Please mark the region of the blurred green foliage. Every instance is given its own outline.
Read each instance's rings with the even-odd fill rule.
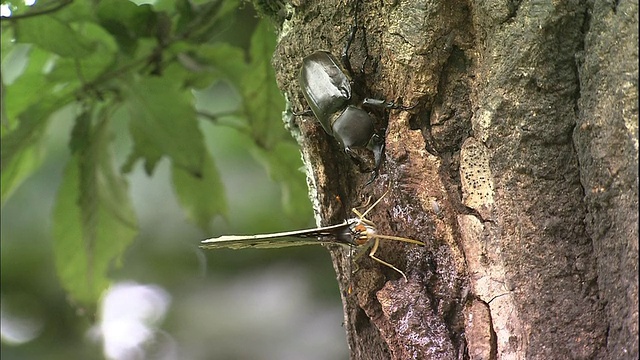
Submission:
[[[276,84],[270,61],[275,45],[275,33],[267,21],[256,19],[254,13],[238,0],[159,0],[150,5],[122,0],[80,1],[62,0],[38,1],[28,6],[22,1],[2,1],[12,16],[2,18],[1,190],[3,213],[2,267],[3,305],[22,301],[13,289],[37,289],[45,299],[60,297],[58,281],[66,293],[68,308],[58,308],[55,322],[73,342],[93,322],[99,297],[114,278],[128,277],[180,287],[196,286],[183,275],[202,272],[202,259],[194,261],[197,239],[230,231],[274,231],[311,225],[312,216],[298,149],[281,122],[284,100]],[[184,227],[173,212],[169,194],[147,194],[139,166],[149,175],[164,176],[185,216],[203,232]],[[210,268],[222,274],[241,262],[263,267],[265,260],[253,251],[229,255],[225,251],[209,256]],[[322,262],[323,271],[310,276],[323,277],[332,273],[326,252],[321,248],[312,250],[286,249],[277,256],[304,262]],[[258,183],[257,173],[267,174],[277,186]],[[16,242],[22,231],[36,237],[32,242]],[[23,203],[37,208],[28,220]],[[96,349],[71,350],[74,358]],[[49,312],[56,304],[48,304],[47,311],[34,305],[34,312]],[[34,272],[18,276],[30,263]],[[47,347],[45,336],[34,349]],[[89,317],[75,318],[74,311]],[[37,226],[29,225],[33,220],[42,221]],[[54,358],[68,356],[61,351]],[[153,237],[154,247],[146,247]],[[67,142],[66,151],[58,145]],[[328,291],[336,292],[334,283]]]
[[[5,3],[15,11],[2,21],[3,69],[5,61],[23,64],[20,72],[14,64],[7,64],[8,72],[14,71],[11,81],[3,81],[2,158],[2,204],[42,164],[44,138],[52,113],[70,104],[76,104],[75,122],[69,144],[72,156],[67,165],[56,203],[53,221],[58,274],[65,288],[74,300],[89,306],[95,303],[108,282],[106,271],[121,255],[136,235],[137,219],[132,209],[126,177],[138,160],[142,160],[147,173],[152,174],[161,158],[170,158],[174,192],[190,220],[210,233],[212,218],[227,213],[225,193],[213,155],[207,149],[200,126],[193,91],[204,89],[223,80],[240,94],[238,106],[225,114],[203,113],[205,119],[222,124],[231,117],[234,128],[247,133],[258,147],[256,151],[271,174],[290,192],[303,195],[299,186],[292,186],[291,168],[301,167],[299,157],[287,157],[272,151],[283,141],[290,141],[280,121],[285,102],[276,85],[270,60],[275,44],[275,35],[269,24],[261,20],[252,29],[248,51],[220,37],[234,22],[238,1],[160,1],[152,5],[119,0],[106,0],[98,2],[61,2],[54,12],[51,3],[42,1],[26,8],[17,3]],[[113,157],[113,120],[125,116],[133,147],[125,163],[118,169]]]

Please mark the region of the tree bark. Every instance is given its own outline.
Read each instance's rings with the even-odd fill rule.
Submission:
[[[378,179],[366,186],[369,175],[363,175],[313,117],[287,115],[287,124],[300,143],[319,224],[336,224],[349,215],[345,210],[377,199],[389,192],[367,217],[374,221],[379,233],[425,241],[426,247],[384,240],[376,255],[404,271],[408,278],[363,256],[353,264],[348,250],[331,248],[343,298],[347,336],[352,359],[634,359],[638,357],[638,47],[638,2],[521,1],[405,1],[355,2],[306,0],[283,5],[278,14],[283,21],[274,61],[280,87],[297,113],[308,108],[296,79],[302,58],[316,50],[327,50],[339,56],[352,26],[357,6],[359,29],[351,49],[351,60],[362,95],[418,105],[409,111],[372,112],[386,131],[386,154]]]

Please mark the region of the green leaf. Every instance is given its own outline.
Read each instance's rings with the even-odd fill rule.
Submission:
[[[189,219],[204,231],[210,233],[211,231],[211,221],[214,216],[219,215],[225,215],[227,208],[223,185],[216,167],[212,158],[208,155],[206,155],[201,177],[196,177],[181,168],[174,166],[172,168],[172,177],[174,189],[181,205],[186,211]]]
[[[24,43],[31,43],[43,49],[51,52],[63,57],[79,58],[87,56],[92,53],[93,49],[92,43],[77,32],[68,24],[59,20],[52,16],[37,16],[17,21],[16,33],[18,41]]]
[[[47,81],[43,69],[53,55],[36,47],[29,46],[26,59],[27,63],[18,76],[10,85],[5,85],[3,93],[3,105],[7,105],[3,110],[6,117],[2,127],[1,160],[1,202],[3,206],[15,189],[39,167],[43,159],[43,150],[44,136],[51,115],[76,99],[72,95],[73,89],[68,87],[53,91],[54,83]]]
[[[85,1],[59,0],[65,2],[70,2],[70,4],[66,6],[62,9],[58,11],[56,11],[54,16],[61,21],[68,23],[91,22],[95,21],[95,5],[93,2]],[[36,3],[41,3],[44,1],[39,1]]]
[[[198,48],[197,57],[200,61],[208,64],[218,71],[222,77],[229,79],[231,83],[239,87],[243,78],[249,69],[245,61],[245,56],[243,50],[234,46],[220,43],[215,45],[203,45]]]
[[[177,14],[177,21],[175,21],[175,34],[187,41],[200,45],[211,41],[224,32],[236,21],[236,12],[239,6],[239,0],[234,0],[212,1],[208,0],[202,1],[177,1],[173,0]]]
[[[46,79],[52,83],[64,85],[68,87],[73,87],[74,91],[78,90],[82,83],[90,83],[109,69],[115,62],[117,50],[117,46],[112,36],[101,27],[94,24],[88,23],[83,25],[83,29],[82,34],[92,41],[94,45],[94,50],[90,55],[80,59],[68,58],[57,58],[52,63],[51,70],[46,74]],[[98,86],[103,85],[102,81]]]
[[[137,5],[129,1],[117,0],[103,0],[99,2],[96,12],[97,17],[101,25],[110,33],[114,36],[123,52],[130,54],[134,52],[137,44],[138,38],[152,36],[156,34],[157,16],[150,4]]]
[[[43,151],[44,135],[49,122],[50,115],[60,108],[71,102],[72,98],[68,96],[57,97],[51,95],[43,98],[41,102],[30,107],[20,115],[17,127],[12,130],[6,130],[2,126],[1,157],[1,201],[3,205],[13,192],[20,184],[40,166],[43,158]]]
[[[162,156],[170,157],[174,165],[182,168],[195,176],[201,176],[206,149],[203,142],[203,136],[198,126],[195,109],[193,103],[193,95],[187,90],[180,88],[181,80],[168,77],[160,78],[144,78],[134,83],[123,86],[123,91],[126,99],[125,105],[130,114],[130,131],[135,147],[123,169],[129,172],[137,159],[141,158],[145,159],[145,168],[147,173],[151,173]]]
[[[34,134],[31,145],[25,146],[19,151],[15,151],[10,161],[5,164],[5,160],[2,161],[1,188],[1,204],[4,205],[18,187],[42,164],[43,156],[43,150],[41,145],[42,133]],[[5,140],[2,143],[2,149],[3,159],[5,152]]]
[[[261,20],[252,37],[250,50],[251,62],[242,80],[241,89],[244,100],[244,108],[252,129],[252,136],[259,146],[269,149],[276,143],[287,136],[281,120],[285,104],[284,98],[276,84],[275,73],[270,61],[276,44],[276,38],[272,27],[266,20]]]
[[[71,139],[72,157],[65,170],[54,208],[53,221],[54,249],[57,273],[64,288],[74,300],[84,305],[92,305],[97,302],[101,294],[109,284],[107,274],[108,270],[119,265],[119,260],[127,246],[132,242],[137,233],[137,221],[127,190],[127,183],[114,168],[112,156],[108,149],[110,134],[108,130],[106,117],[102,114],[95,125],[91,113],[85,112],[77,118]]]
[[[22,50],[25,46],[29,46],[28,50],[18,58],[26,62],[24,68],[17,78],[9,85],[5,85],[5,104],[7,104],[6,113],[10,124],[15,124],[17,116],[33,105],[37,106],[46,98],[52,95],[50,85],[46,80],[44,70],[45,65],[54,55],[30,45],[23,45]],[[22,51],[15,47],[7,58],[12,59],[14,51]],[[40,91],[32,91],[37,88]],[[43,98],[43,94],[49,95]],[[3,65],[3,71],[5,70]]]
[[[279,142],[274,148],[267,150],[255,147],[252,151],[252,155],[264,166],[268,173],[269,177],[280,184],[282,193],[282,203],[286,214],[302,224],[306,224],[312,216],[312,207],[309,201],[308,194],[308,189],[306,185],[306,176],[303,170],[303,165],[300,152],[298,146],[292,142]]]
[[[205,88],[209,86],[216,80],[221,79],[225,79],[235,87],[239,89],[248,70],[248,66],[245,61],[245,54],[242,49],[223,43],[195,45],[184,42],[177,42],[170,50],[177,57],[184,75],[183,76],[186,85],[200,88]],[[178,65],[171,65],[166,68],[165,72],[175,72]]]
[[[209,66],[205,63],[201,63],[195,58],[191,57],[189,53],[185,52],[186,53],[177,53],[176,61],[169,64],[163,69],[162,76],[177,77],[182,78],[184,88],[205,88],[211,85],[220,75],[217,71]]]

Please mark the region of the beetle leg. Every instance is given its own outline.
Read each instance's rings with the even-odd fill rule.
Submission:
[[[360,70],[360,75],[363,76],[364,76],[365,72],[365,69],[367,61],[370,57],[367,52],[365,55],[365,57]]]
[[[374,134],[369,141],[369,148],[373,153],[374,162],[375,166],[375,171],[377,172],[382,162],[382,155],[384,152],[384,133],[381,137],[380,134]]]
[[[350,76],[353,76],[353,72],[350,61],[348,53],[351,45],[355,37],[357,31],[358,23],[358,2],[356,2],[354,13],[354,23],[352,27],[346,43],[341,55],[341,59],[344,67],[348,71]]]
[[[344,150],[349,156],[356,165],[357,165],[361,172],[368,172],[370,171],[367,165],[367,161],[362,158],[358,153],[353,151],[350,147],[346,147]]]
[[[362,105],[367,106],[371,106],[375,107],[391,109],[408,110],[415,108],[419,103],[406,107],[406,106],[399,105],[393,102],[389,102],[385,100],[381,99],[366,98],[362,101]]]
[[[353,76],[353,71],[351,65],[348,53],[351,45],[355,37],[355,36],[357,29],[357,17],[355,23],[352,27],[346,43],[341,55],[341,58],[343,65],[349,74],[349,76]]]
[[[311,109],[307,109],[300,112],[291,111],[294,116],[312,116],[314,115]]]
[[[382,155],[384,152],[385,144],[384,137],[382,137],[378,134],[374,134],[369,143],[368,148],[373,152],[374,158],[374,168],[373,173],[371,177],[364,186],[366,186],[372,183],[377,177],[379,173],[379,169],[381,165],[382,159]]]
[[[409,106],[404,106],[396,104],[395,104],[392,102],[389,103],[394,105],[389,108],[394,109],[396,109],[404,111],[410,110],[414,108],[418,105],[418,101],[414,104]]]
[[[379,136],[378,134],[374,134],[374,135],[370,141],[371,145],[371,148],[374,154],[374,158],[375,170],[377,172],[381,164],[382,155],[384,151],[385,145],[384,137]]]

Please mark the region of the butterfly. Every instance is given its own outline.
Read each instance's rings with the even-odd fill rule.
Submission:
[[[425,246],[423,242],[407,238],[381,234],[377,233],[375,224],[365,216],[382,200],[386,193],[363,213],[353,207],[352,212],[356,215],[339,224],[309,229],[264,234],[248,235],[226,235],[201,241],[200,248],[209,249],[228,248],[232,249],[255,248],[277,248],[295,246],[332,243],[360,249],[355,259],[359,258],[366,250],[370,249],[368,256],[375,261],[388,267],[400,273],[406,281],[405,273],[393,265],[375,256],[381,239],[400,241]]]

